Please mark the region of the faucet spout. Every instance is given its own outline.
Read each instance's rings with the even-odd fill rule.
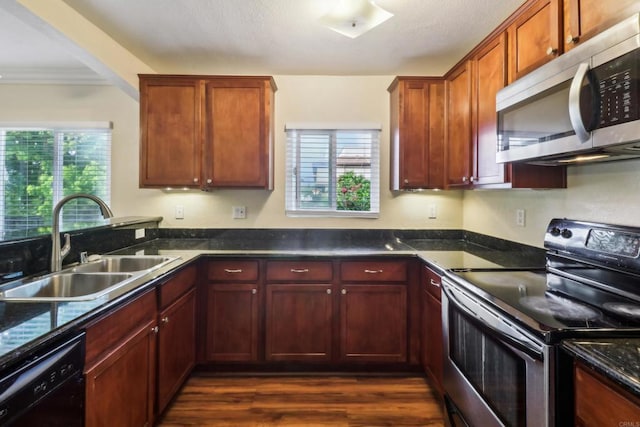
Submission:
[[[95,202],[99,207],[102,215],[105,219],[113,217],[113,213],[107,204],[103,200],[96,196],[89,194],[80,193],[63,197],[55,206],[53,210],[52,227],[52,231],[51,235],[52,239],[51,264],[51,272],[61,271],[62,267],[62,260],[68,253],[70,249],[70,242],[69,235],[65,233],[65,244],[63,248],[61,248],[60,232],[60,214],[64,205],[71,200],[81,198],[89,199]]]

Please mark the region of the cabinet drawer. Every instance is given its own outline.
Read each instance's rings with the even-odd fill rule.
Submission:
[[[244,260],[227,260],[223,261],[213,261],[209,262],[207,279],[214,281],[222,281],[226,282],[233,281],[254,281],[258,279],[258,274],[259,270],[258,265],[258,261]]]
[[[332,262],[326,261],[308,261],[271,261],[267,263],[267,281],[331,281],[333,276]]]
[[[121,343],[128,335],[137,330],[144,324],[155,320],[157,310],[156,307],[156,298],[155,289],[146,293],[106,316],[89,325],[86,331],[86,363],[85,368],[88,370],[99,358],[103,354],[111,350]]]
[[[159,287],[159,295],[160,307],[161,309],[166,307],[172,303],[194,286],[196,278],[196,266],[192,265],[178,272],[170,279]]]
[[[373,260],[369,261],[346,261],[341,264],[341,280],[347,282],[403,282],[407,280],[407,265],[406,261],[396,261]]]
[[[441,300],[441,277],[430,269],[425,267],[423,272],[424,276],[423,278],[424,282],[424,289],[439,301]]]

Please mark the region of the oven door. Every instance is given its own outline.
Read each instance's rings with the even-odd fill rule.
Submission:
[[[445,277],[442,281],[442,306],[444,351],[445,355],[443,379],[450,425],[487,427],[496,426],[553,426],[550,390],[552,347],[547,346],[516,326],[511,321],[474,295]]]

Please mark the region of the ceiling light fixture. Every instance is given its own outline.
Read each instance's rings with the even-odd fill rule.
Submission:
[[[320,18],[321,22],[329,28],[341,34],[354,39],[386,21],[394,15],[375,4],[373,0],[337,0],[335,7],[328,13]]]

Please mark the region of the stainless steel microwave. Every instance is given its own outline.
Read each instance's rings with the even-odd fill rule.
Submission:
[[[640,14],[636,14],[587,41],[499,91],[496,98],[498,130],[497,162],[524,162],[538,164],[570,164],[583,161],[600,161],[640,157]]]

